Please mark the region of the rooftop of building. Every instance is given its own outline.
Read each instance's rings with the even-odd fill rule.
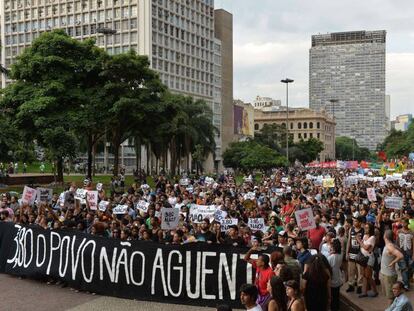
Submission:
[[[386,43],[386,31],[382,30],[368,31],[363,30],[361,31],[357,31],[339,32],[323,34],[312,35],[312,47],[318,46],[335,45],[347,44],[370,43]]]

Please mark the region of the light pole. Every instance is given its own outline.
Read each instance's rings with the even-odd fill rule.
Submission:
[[[339,100],[337,99],[330,99],[329,101],[331,104],[331,110],[333,118],[334,120],[335,118],[335,103],[339,102]]]
[[[288,95],[288,87],[289,83],[293,83],[295,81],[292,79],[287,78],[282,80],[281,81],[281,82],[286,84],[286,106],[287,110],[286,119],[286,155],[288,162],[289,160],[289,114]]]
[[[104,49],[106,52],[107,48],[107,35],[113,35],[117,33],[117,30],[109,28],[97,28],[97,33],[103,34],[104,36]],[[108,172],[108,148],[110,144],[107,141],[106,131],[105,130],[105,135],[104,154],[104,162],[105,174],[109,173]]]

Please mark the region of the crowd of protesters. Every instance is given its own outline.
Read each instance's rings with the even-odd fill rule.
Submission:
[[[271,174],[264,175],[259,178],[245,177],[243,184],[237,184],[232,174],[221,174],[215,178],[207,177],[169,179],[164,176],[157,176],[153,189],[143,180],[132,185],[123,185],[124,192],[113,186],[105,190],[100,183],[96,188],[89,180],[85,180],[83,188],[87,190],[98,190],[99,201],[110,202],[104,210],[91,210],[88,205],[76,199],[76,185],[72,184],[60,195],[55,193],[50,203],[26,204],[8,193],[2,195],[0,205],[0,220],[41,227],[54,230],[76,230],[89,234],[130,241],[141,240],[167,244],[204,243],[216,243],[250,248],[244,259],[252,264],[256,271],[255,284],[245,284],[240,290],[242,302],[248,310],[309,310],[339,310],[339,290],[347,282],[346,291],[355,295],[355,299],[368,299],[378,297],[380,285],[391,304],[387,310],[413,310],[403,291],[409,290],[413,275],[414,245],[414,174],[409,170],[398,176],[379,177],[379,172],[365,170],[364,174],[357,175],[355,171],[330,169],[274,169]],[[217,209],[226,212],[226,218],[238,219],[237,225],[232,225],[225,231],[221,230],[221,223],[213,218],[205,218],[199,224],[191,220],[190,209],[194,205],[215,205]],[[177,229],[161,230],[161,208],[180,208],[180,219]],[[303,232],[296,222],[295,212],[307,208],[313,209],[315,227]],[[265,230],[255,231],[248,226],[248,218],[264,218],[266,226]],[[402,206],[396,209],[386,208],[385,197],[398,197],[402,199]],[[113,208],[118,205],[128,205],[124,214],[113,214]],[[334,185],[327,186],[321,183],[321,178],[334,178]],[[368,200],[367,188],[375,188],[375,200]],[[139,208],[139,202],[146,202],[146,209]],[[269,248],[273,249],[269,257],[265,251]],[[405,305],[407,309],[397,309],[401,305]]]

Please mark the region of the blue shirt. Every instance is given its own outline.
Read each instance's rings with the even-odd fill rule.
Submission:
[[[396,296],[393,302],[385,311],[413,311],[413,309],[412,305],[409,300],[404,294],[400,294],[397,298]]]

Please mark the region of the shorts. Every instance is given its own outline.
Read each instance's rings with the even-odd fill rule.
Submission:
[[[368,257],[368,260],[367,265],[371,267],[374,267],[375,261],[375,256],[372,252]]]
[[[381,273],[380,272],[380,277],[383,289],[383,292],[389,300],[394,299],[394,294],[393,296],[392,288],[393,284],[397,281],[398,277],[398,275],[388,276]]]

